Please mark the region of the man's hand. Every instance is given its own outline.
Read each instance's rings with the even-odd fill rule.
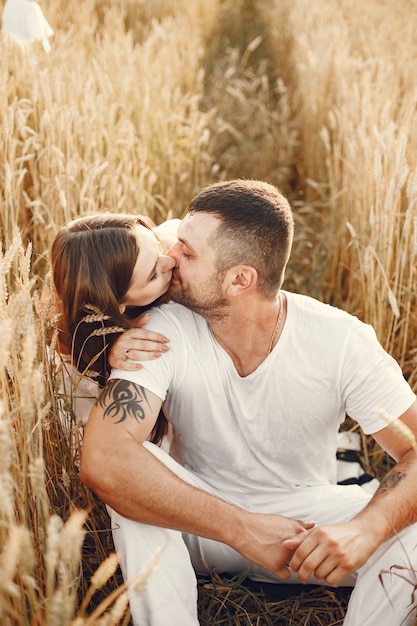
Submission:
[[[325,580],[327,584],[332,585],[338,584],[347,576],[355,571],[365,563],[373,552],[376,546],[372,540],[371,534],[366,532],[362,524],[355,520],[344,523],[333,524],[318,527],[283,542],[284,548],[295,552],[288,564],[291,570],[298,573],[298,577],[303,584],[313,575],[318,579]]]
[[[230,544],[236,549],[248,560],[273,573],[281,579],[289,579],[291,574],[288,565],[294,552],[292,548],[285,546],[284,541],[287,538],[305,534],[307,530],[313,528],[315,523],[311,521],[304,522],[279,515],[248,513],[249,519],[245,524],[243,532],[238,534],[237,541]]]
[[[415,444],[417,437],[417,400],[411,406],[400,418],[407,428],[407,438],[399,427],[394,431],[389,425],[372,436],[379,444],[397,463],[386,475],[375,494],[365,508],[349,522],[327,525],[315,528],[303,534],[284,541],[284,547],[295,552],[289,563],[291,570],[298,572],[299,579],[305,583],[312,574],[330,585],[338,584],[344,578],[362,566],[383,542],[417,520],[416,494],[417,474],[417,458]]]
[[[112,368],[120,369],[128,371],[135,371],[142,367],[140,361],[152,360],[159,357],[170,349],[168,345],[169,339],[160,333],[140,328],[149,321],[150,314],[147,314],[135,320],[135,327],[125,331],[116,339],[111,349],[108,360]]]

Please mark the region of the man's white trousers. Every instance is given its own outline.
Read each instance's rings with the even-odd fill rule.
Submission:
[[[163,528],[143,524],[125,519],[109,508],[115,548],[120,557],[124,579],[129,582],[151,559],[159,547],[160,551],[159,566],[150,574],[145,591],[139,595],[131,591],[129,597],[134,626],[198,626],[196,573],[208,573],[213,567],[219,572],[237,573],[246,570],[249,564],[242,556],[227,545]],[[340,584],[346,586],[355,585],[343,626],[413,626],[415,616],[412,597],[417,577],[417,554],[417,525],[413,525],[397,537],[383,544],[357,573]],[[277,513],[298,519],[315,520],[317,525],[347,521],[363,508],[371,497],[358,486],[336,486],[304,488],[289,492],[282,490],[269,495],[249,494],[244,504],[247,509],[264,513]],[[230,501],[191,474],[158,447],[145,442],[146,447],[176,474],[191,484]],[[285,584],[270,573],[253,565],[249,576],[254,579]],[[310,584],[323,584],[323,581],[309,580]],[[295,576],[290,582],[300,583]]]

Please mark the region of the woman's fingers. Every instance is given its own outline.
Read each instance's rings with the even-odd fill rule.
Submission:
[[[123,332],[123,334],[115,342],[124,347],[124,346],[129,344],[132,349],[135,349],[148,351],[154,348],[147,343],[149,342],[152,344],[159,344],[154,347],[156,348],[169,343],[169,338],[162,334],[150,330],[139,328],[132,328]]]
[[[152,360],[159,357],[163,354],[169,350],[169,347],[161,346],[159,344],[155,344],[160,347],[155,347],[154,349],[150,348],[150,344],[143,349],[130,348],[126,350],[122,358],[126,360],[133,361],[143,361]]]
[[[120,369],[126,371],[136,371],[144,367],[143,366],[139,361],[128,361],[120,359],[119,359],[115,365],[111,365],[116,369]]]
[[[157,358],[169,350],[169,339],[163,335],[152,331],[139,328],[134,328],[125,331],[116,339],[111,349],[108,359],[111,367],[131,370],[139,368],[135,367],[124,368],[122,362],[151,360]]]

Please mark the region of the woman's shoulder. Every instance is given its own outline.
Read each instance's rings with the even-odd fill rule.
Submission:
[[[173,246],[177,242],[177,238],[178,228],[181,221],[180,219],[169,219],[153,229],[153,231],[168,249]]]

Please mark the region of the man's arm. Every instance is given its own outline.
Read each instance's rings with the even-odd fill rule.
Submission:
[[[129,381],[115,379],[108,383],[90,414],[83,441],[80,474],[81,480],[92,489],[108,504],[124,516],[141,522],[175,529],[223,542],[233,547],[249,560],[273,572],[282,578],[289,578],[287,565],[292,553],[282,546],[282,540],[313,527],[311,522],[301,522],[277,515],[255,514],[225,502],[185,482],[173,473],[142,445],[154,426],[161,406],[161,400],[149,391]]]
[[[290,563],[291,569],[297,572],[301,581],[305,582],[313,573],[320,579],[325,579],[328,584],[336,584],[349,574],[361,567],[383,542],[411,524],[417,521],[417,451],[415,447],[417,436],[417,400],[400,418],[408,429],[411,437],[397,429],[387,427],[374,434],[374,438],[397,463],[387,474],[367,506],[349,522],[324,526],[314,529],[303,535],[284,542],[285,546],[295,551]]]

